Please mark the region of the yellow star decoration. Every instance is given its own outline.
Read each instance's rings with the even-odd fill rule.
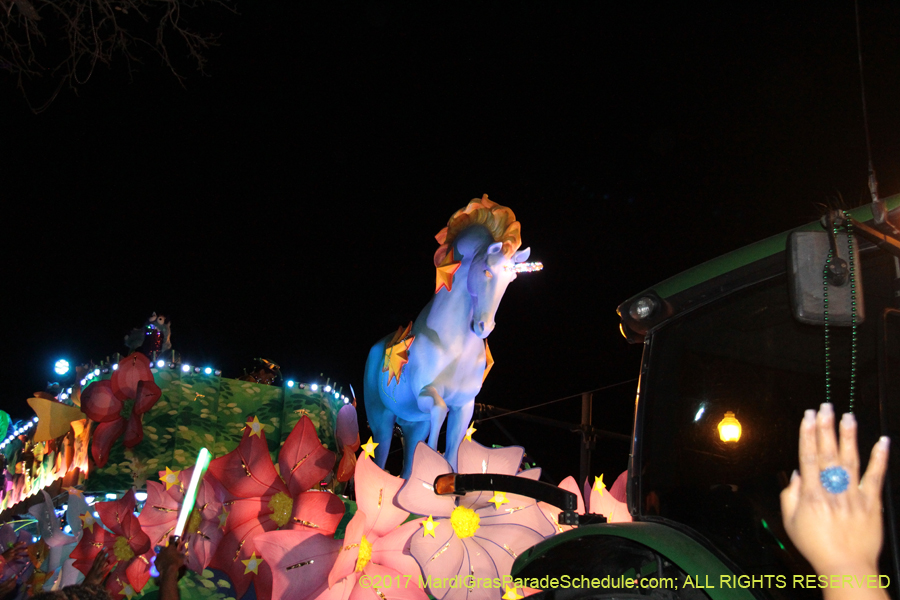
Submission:
[[[416,336],[410,336],[412,325],[412,321],[404,328],[400,327],[394,335],[392,339],[386,345],[384,362],[382,372],[389,372],[388,386],[394,378],[399,382],[403,367],[409,362],[408,351]]]
[[[446,288],[448,292],[452,291],[452,284],[454,275],[461,265],[461,261],[454,262],[454,255],[453,250],[451,247],[450,250],[445,256],[440,265],[436,266],[436,280],[435,295],[443,288]]]
[[[95,523],[93,515],[89,512],[79,516],[79,517],[83,524],[82,528],[91,531],[93,534],[93,527]]]
[[[180,484],[178,477],[180,473],[180,470],[173,471],[168,467],[165,468],[165,473],[161,480],[166,486],[167,492],[172,486]]]
[[[502,600],[520,600],[524,598],[524,596],[517,594],[517,587],[512,587],[504,586],[506,590],[502,597]]]
[[[474,421],[470,425],[466,431],[465,439],[469,441],[473,441],[472,436],[477,430],[474,426]]]
[[[602,498],[604,490],[605,489],[605,485],[603,481],[603,473],[600,477],[595,477],[595,481],[593,489],[599,493]]]
[[[252,421],[248,421],[247,425],[250,429],[250,437],[255,435],[261,437],[261,433],[263,429],[263,426],[259,420],[257,416],[254,416]]]
[[[379,444],[374,442],[372,437],[370,436],[369,440],[364,444],[361,447],[365,455],[373,459],[374,459],[374,453],[375,449]]]
[[[488,500],[495,504],[495,509],[499,510],[499,509],[502,504],[509,503],[509,501],[506,496],[505,492],[496,492],[495,490],[493,497]]]
[[[435,528],[441,523],[433,521],[433,516],[429,515],[428,519],[422,522],[423,530],[423,537],[430,535],[435,538]]]
[[[129,600],[130,600],[137,594],[133,588],[130,584],[126,584],[120,592],[123,595]]]
[[[261,557],[257,557],[254,550],[249,559],[241,561],[245,566],[245,570],[244,573],[246,574],[251,572],[258,575],[258,567],[262,564],[263,560]]]
[[[228,512],[223,510],[218,516],[219,526],[220,527],[224,529],[226,524],[229,513]]]
[[[494,364],[494,361],[489,348],[487,340],[485,338],[485,352],[486,362],[485,369],[483,375],[483,383]]]

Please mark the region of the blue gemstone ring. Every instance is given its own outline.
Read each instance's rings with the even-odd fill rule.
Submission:
[[[834,466],[820,471],[820,480],[825,490],[830,493],[835,494],[839,494],[847,490],[850,480],[849,475],[844,468],[838,466]]]

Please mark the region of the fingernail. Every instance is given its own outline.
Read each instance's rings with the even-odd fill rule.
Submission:
[[[804,415],[803,420],[805,424],[810,425],[814,423],[816,418],[816,411],[812,409],[808,409],[804,411]]]
[[[841,420],[841,425],[846,427],[850,427],[856,424],[855,416],[851,413],[843,413]]]
[[[824,417],[827,416],[833,416],[833,407],[831,403],[821,403],[819,411],[820,415]]]
[[[881,449],[885,451],[889,451],[890,442],[890,438],[887,436],[881,436],[879,439],[878,444]]]
[[[799,478],[799,473],[796,469],[794,470],[793,470],[790,481],[792,482],[798,478]]]

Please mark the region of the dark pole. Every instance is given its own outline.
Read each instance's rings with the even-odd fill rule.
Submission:
[[[586,391],[582,396],[581,438],[580,465],[580,471],[579,486],[583,486],[585,481],[589,478],[591,463],[591,452],[594,445],[594,439],[592,423],[592,393]]]

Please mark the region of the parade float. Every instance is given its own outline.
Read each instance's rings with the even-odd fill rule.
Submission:
[[[181,525],[188,550],[188,571],[179,584],[182,598],[221,600],[243,598],[408,599],[517,598],[528,592],[509,579],[514,560],[531,546],[578,523],[577,514],[606,511],[612,519],[630,520],[621,495],[615,500],[600,479],[584,498],[572,477],[562,483],[567,507],[540,502],[519,490],[536,489],[539,469],[522,470],[523,448],[488,448],[473,440],[472,405],[493,362],[487,343],[497,305],[516,274],[541,269],[540,263],[527,263],[529,250],[520,251],[520,227],[512,211],[483,196],[455,213],[437,238],[435,295],[417,320],[374,345],[365,369],[365,399],[374,436],[361,446],[353,388],[326,381],[284,381],[276,364],[261,359],[242,378],[227,378],[214,368],[192,364],[171,348],[171,324],[156,314],[125,338],[130,353],[83,366],[74,385],[39,393],[29,401],[37,416],[17,423],[0,445],[6,464],[0,509],[6,523],[0,533],[7,548],[17,539],[30,540],[29,560],[5,564],[2,580],[17,577],[19,596],[76,584],[104,549],[116,563],[105,585],[114,598],[155,597],[154,558]],[[503,476],[505,483],[494,490],[452,495],[433,488],[437,477],[453,473]],[[402,427],[406,450],[403,479],[382,470],[396,422]],[[197,457],[208,450],[214,458],[194,493],[190,493]],[[437,439],[445,418],[448,422],[448,449],[438,453]]]

